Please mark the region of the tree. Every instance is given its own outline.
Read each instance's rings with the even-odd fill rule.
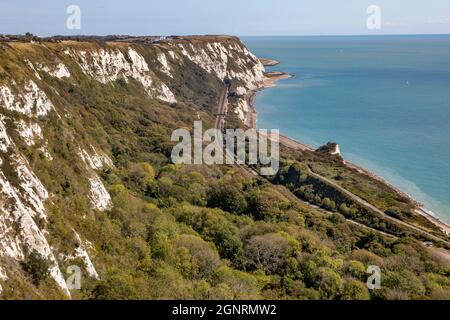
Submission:
[[[320,296],[319,292],[311,288],[306,288],[304,283],[298,280],[292,282],[287,289],[290,296],[292,296],[300,300],[319,300]]]
[[[178,250],[176,255],[182,259],[183,253],[187,253],[185,263],[181,260],[180,264],[188,267],[183,271],[187,271],[189,276],[194,279],[204,279],[209,277],[217,267],[221,265],[220,258],[214,246],[198,237],[191,235],[181,235],[175,242],[175,244],[178,248],[186,250]]]
[[[314,287],[320,291],[322,298],[333,299],[340,295],[343,286],[343,282],[341,278],[338,273],[331,269],[326,267],[321,267],[315,272],[314,279]]]
[[[344,284],[342,291],[341,299],[344,300],[370,300],[370,294],[368,290],[367,285],[357,280],[353,279],[348,279]]]
[[[357,278],[358,279],[363,279],[366,275],[366,269],[364,265],[364,264],[359,261],[354,260],[350,260],[347,265],[346,267],[346,271],[353,277]]]
[[[331,205],[331,200],[327,197],[323,199],[322,204],[325,208],[329,209]]]
[[[336,209],[336,204],[332,199],[330,205],[329,209],[333,211],[337,210]]]
[[[354,250],[351,255],[352,260],[357,260],[368,266],[370,265],[374,265],[382,267],[384,263],[383,259],[377,255],[364,249],[357,249],[359,250]]]
[[[200,208],[186,205],[173,210],[173,215],[176,216],[177,220],[191,226],[196,231],[200,234],[205,241],[212,241],[216,246],[221,257],[234,261],[241,255],[243,245],[239,236],[239,229],[224,216],[224,212],[219,209],[214,209]]]
[[[319,195],[315,195],[317,196],[314,196],[313,203],[319,206],[322,206],[322,200],[320,196]]]
[[[250,194],[248,202],[248,211],[253,215],[255,219],[260,220],[264,220],[268,221],[278,219],[284,215],[284,211],[288,210],[290,205],[289,200],[276,190],[271,190],[264,189],[260,190],[255,190]]]
[[[259,279],[255,276],[251,274],[244,272],[232,269],[230,267],[223,265],[216,269],[212,277],[212,284],[218,287],[220,286],[232,292],[232,299],[248,300],[249,299],[256,299],[260,298],[258,294],[261,288],[260,283],[263,281],[258,281]]]
[[[247,206],[247,202],[243,193],[242,188],[238,184],[230,183],[226,183],[222,182],[217,185],[217,187],[213,188],[209,193],[208,202],[208,206],[211,207],[220,208],[231,213],[239,214],[244,212]]]
[[[334,210],[336,209],[336,205],[335,202],[330,199],[326,197],[326,198],[323,199],[322,204],[323,207],[329,210]]]
[[[387,287],[395,291],[399,291],[404,292],[412,296],[421,296],[426,294],[426,290],[420,278],[418,278],[415,274],[408,270],[402,270],[397,272],[391,271],[386,272],[384,277],[382,278],[383,280],[382,285]]]
[[[345,216],[347,216],[350,212],[350,208],[349,210],[348,206],[344,203],[340,205],[338,210]]]
[[[392,217],[397,219],[402,220],[403,216],[402,218],[401,210],[396,207],[392,207],[385,211],[385,214]]]
[[[130,170],[129,179],[141,192],[145,194],[149,194],[153,192],[155,188],[155,173],[153,167],[148,163],[139,163],[131,166]]]
[[[95,283],[90,293],[91,295],[90,299],[101,300],[113,300],[134,299],[139,300],[148,297],[150,290],[155,289],[148,286],[147,279],[144,275],[138,274],[129,274],[131,273],[112,269],[102,279]]]
[[[291,251],[291,247],[287,239],[278,234],[273,233],[260,236],[255,236],[250,239],[245,247],[244,255],[247,260],[247,264],[250,268],[254,268],[263,270],[270,274],[282,273],[283,270],[286,265],[287,259]]]

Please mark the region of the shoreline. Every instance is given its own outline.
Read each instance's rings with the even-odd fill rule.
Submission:
[[[416,206],[414,212],[424,217],[433,224],[442,230],[445,234],[450,235],[450,225],[443,221],[432,212],[426,209],[424,204],[419,202],[412,196],[401,190],[388,181],[384,178],[374,173],[369,170],[351,162],[344,160],[344,164],[349,168],[357,171],[362,174],[387,186],[393,190],[400,196],[408,199]],[[261,87],[256,90],[251,90],[246,97],[246,100],[251,110],[249,122],[251,128],[257,128],[257,111],[254,103],[254,99],[258,91],[261,91],[267,88],[276,87],[276,82],[293,77],[293,75],[287,73],[274,71],[274,72],[265,72],[265,78]],[[280,133],[279,139],[280,143],[286,147],[296,149],[303,151],[309,151],[314,152],[315,148]],[[275,66],[279,64],[279,62],[275,60],[260,58],[260,60],[264,66]]]
[[[250,111],[247,115],[247,119],[245,120],[245,124],[252,128],[256,129],[257,125],[257,113],[254,102],[254,99],[258,91],[261,91],[267,88],[274,87],[276,86],[276,82],[283,79],[287,79],[292,77],[292,75],[282,72],[265,72],[265,77],[263,81],[263,85],[257,89],[248,91],[248,92],[245,98],[246,102],[249,107]],[[265,59],[264,61],[268,61],[267,63],[271,63],[270,61],[275,61],[278,65],[277,61]],[[264,66],[268,66],[265,63]],[[271,65],[276,65],[275,63]]]

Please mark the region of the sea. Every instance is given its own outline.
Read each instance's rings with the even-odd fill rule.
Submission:
[[[331,142],[338,142],[344,158],[377,174],[424,204],[426,209],[445,222],[450,223],[450,35],[412,35],[408,36],[333,36],[311,37],[244,37],[243,42],[259,57],[270,58],[280,61],[280,65],[265,68],[269,71],[280,71],[290,73],[294,77],[278,82],[276,87],[260,91],[255,98],[259,128],[279,129],[281,133],[315,147]]]

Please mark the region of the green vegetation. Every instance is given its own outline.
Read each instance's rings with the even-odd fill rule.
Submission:
[[[184,166],[171,164],[169,159],[171,148],[170,134],[174,128],[190,128],[199,115],[206,124],[212,125],[221,85],[219,80],[189,61],[174,65],[174,79],[167,84],[177,94],[178,104],[171,105],[149,98],[137,83],[120,81],[104,85],[87,77],[75,63],[60,53],[58,57],[70,67],[72,78],[64,81],[47,77],[39,83],[54,88],[59,94],[49,89],[48,94],[61,114],[67,114],[63,121],[55,117],[39,120],[54,160],[50,163],[41,157],[34,147],[20,146],[32,165],[34,170],[53,196],[47,204],[48,218],[45,225],[50,243],[57,253],[69,254],[75,243],[73,230],[90,242],[89,252],[101,279],[90,278],[84,271],[81,291],[72,291],[73,297],[79,299],[401,299],[450,299],[450,265],[424,247],[413,235],[359,207],[334,189],[308,175],[307,167],[335,181],[393,215],[407,219],[404,213],[413,207],[407,200],[399,198],[387,188],[343,166],[339,159],[320,154],[282,150],[284,161],[280,172],[269,181],[251,176],[240,168],[229,166]],[[5,282],[3,297],[8,299],[21,298],[45,299],[55,297],[55,289],[48,284],[46,261],[31,253],[24,266],[14,268],[18,275]],[[113,209],[103,212],[93,210],[88,199],[89,188],[86,168],[77,155],[77,142],[85,146],[91,144],[108,153],[115,167],[97,171],[112,197]],[[10,74],[32,77],[20,60],[25,56],[38,61],[47,61],[50,52],[60,52],[66,44],[50,43],[45,46],[16,45],[14,54],[7,50],[0,51],[0,79],[5,82]],[[368,291],[366,284],[368,265],[378,265],[382,271],[382,286],[380,290]],[[141,49],[149,60],[153,60],[159,50],[168,50],[163,43]],[[57,257],[62,271],[73,262]],[[88,49],[97,46],[91,43],[77,43]],[[349,222],[346,218],[361,222],[369,228]],[[389,237],[376,230],[389,232],[398,238]],[[195,45],[206,45],[200,40],[194,40]],[[235,42],[232,37],[221,40]]]
[[[37,253],[38,252],[33,251],[29,255],[23,267],[25,271],[29,273],[31,276],[35,285],[39,285],[43,280],[47,279],[49,272],[50,263],[46,258]]]
[[[309,159],[305,160],[303,153],[299,152],[293,156],[291,151],[289,160],[285,160],[276,176],[271,179],[274,183],[283,185],[289,188],[297,197],[314,205],[322,208],[330,212],[338,212],[347,218],[384,232],[399,236],[405,236],[405,231],[400,225],[361,205],[333,186],[317,178],[309,173],[319,171],[322,176],[329,178],[348,190],[354,190],[347,185],[348,180],[356,181],[354,177],[344,178],[344,174],[353,175],[352,170],[342,164],[342,162],[338,156],[324,156],[329,158],[327,172],[340,167],[341,174],[337,177],[330,178],[328,174],[322,170],[317,170],[324,157],[319,150],[318,154],[310,153],[317,162],[313,162]],[[413,212],[415,205],[407,199],[402,198],[394,200],[390,197],[397,196],[396,191],[392,189],[391,193],[387,193],[388,187],[383,185],[381,190],[376,190],[377,182],[366,178],[354,193],[378,208],[385,208],[391,205],[397,205],[384,211],[387,215],[402,221],[407,221],[427,228],[429,232],[444,239],[448,238],[441,230],[424,218]],[[366,184],[376,192],[386,193],[390,196],[389,205],[372,196],[367,200],[364,196],[363,190]],[[428,240],[421,234],[411,234],[419,239]]]

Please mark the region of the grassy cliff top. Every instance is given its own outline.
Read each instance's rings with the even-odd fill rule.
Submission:
[[[203,41],[207,42],[214,41],[228,41],[230,40],[235,41],[240,39],[236,36],[224,35],[197,35],[175,36],[140,36],[118,35],[97,36],[93,35],[77,35],[71,36],[59,35],[48,37],[39,37],[31,34],[23,35],[0,35],[0,42],[4,42],[8,43],[15,42],[23,43],[42,42],[64,42],[68,41],[83,42],[123,42],[132,43],[149,44],[165,42],[196,41],[194,42]]]

